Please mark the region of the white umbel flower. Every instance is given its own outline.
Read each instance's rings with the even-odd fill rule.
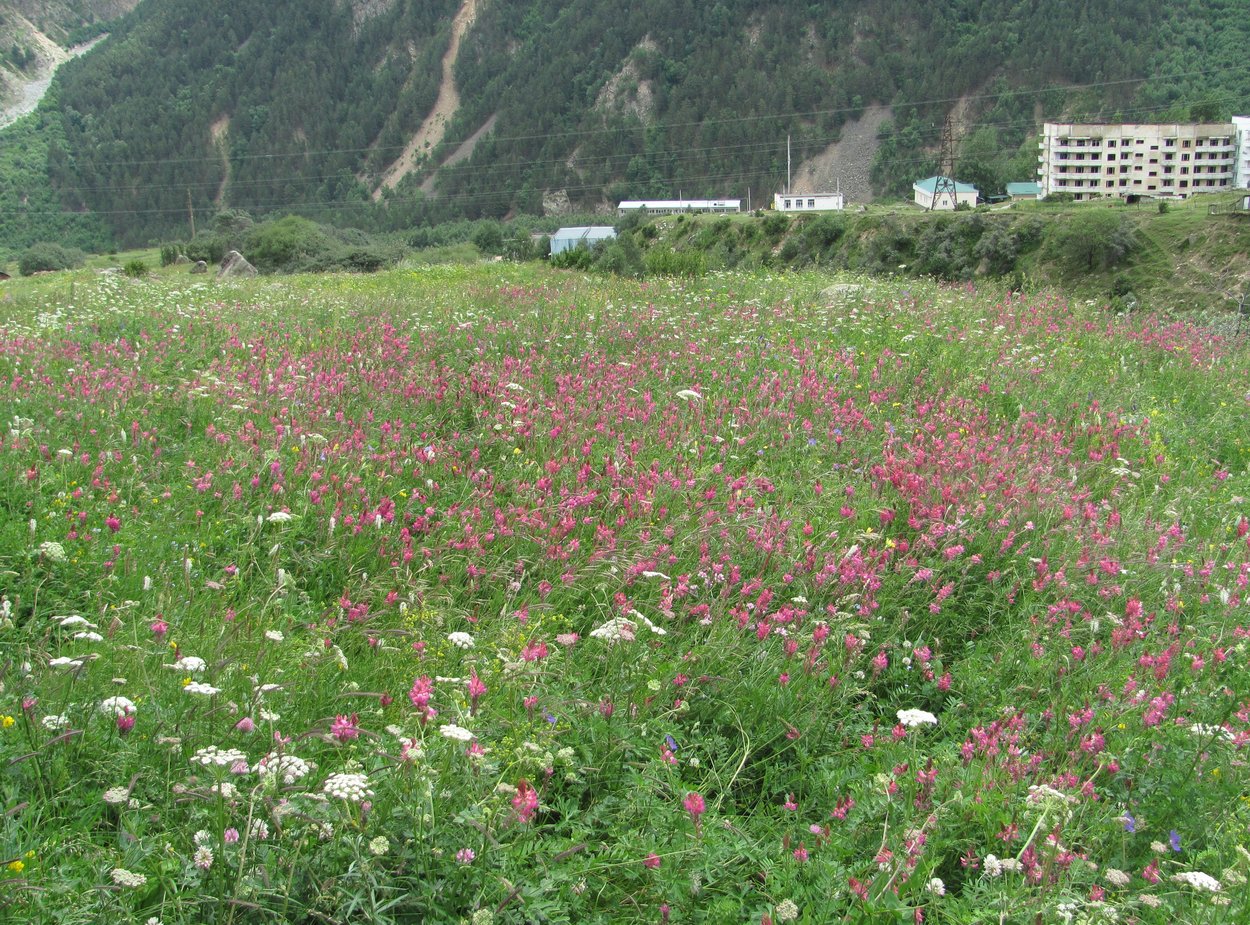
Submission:
[[[289,786],[307,775],[312,768],[311,764],[294,755],[288,754],[276,754],[272,753],[259,760],[252,770],[264,779],[280,779],[284,785]]]
[[[241,761],[246,762],[247,758],[243,752],[236,749],[222,749],[211,745],[198,749],[190,760],[204,766],[230,767]]]
[[[137,708],[133,701],[123,696],[114,696],[101,701],[97,708],[99,712],[116,717],[135,714]]]
[[[792,922],[798,918],[800,911],[798,907],[793,900],[787,898],[778,903],[774,911],[774,921],[779,923]]]
[[[330,776],[323,786],[323,792],[334,798],[358,803],[373,796],[373,791],[369,788],[367,775],[359,773],[338,773]]]
[[[117,885],[125,887],[136,888],[143,886],[147,881],[146,876],[140,873],[135,873],[122,868],[114,868],[111,874],[111,878]]]
[[[927,711],[916,709],[901,709],[897,711],[898,721],[905,727],[912,728],[924,725],[936,725],[938,721],[935,715]]]
[[[1213,892],[1219,892],[1222,888],[1220,882],[1206,873],[1195,871],[1187,871],[1174,874],[1171,880],[1188,885],[1197,890]]]
[[[457,647],[463,649],[472,649],[475,644],[474,637],[468,633],[460,631],[450,633],[447,637],[447,640]]]
[[[459,741],[466,742],[471,741],[473,737],[473,733],[468,729],[452,724],[440,725],[440,733],[443,737]]]

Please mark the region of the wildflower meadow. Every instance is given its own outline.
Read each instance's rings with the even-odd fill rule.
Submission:
[[[1250,919],[1250,609],[1250,346],[1230,330],[1039,295],[887,279],[821,296],[833,280],[813,275],[726,275],[641,282],[498,264],[223,283],[76,273],[13,283],[0,315],[0,921],[75,923],[719,923],[1244,922]]]

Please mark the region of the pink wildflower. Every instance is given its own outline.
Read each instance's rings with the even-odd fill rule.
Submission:
[[[706,810],[705,802],[702,796],[695,791],[691,791],[684,799],[683,804],[686,810],[689,814],[695,827],[696,834],[699,834],[701,827],[701,817]]]
[[[531,822],[538,808],[538,799],[536,790],[523,778],[518,781],[516,793],[511,802],[520,822],[525,823]]]
[[[358,714],[354,713],[349,716],[343,715],[337,715],[331,725],[330,733],[341,743],[358,738],[360,733],[358,725]]]
[[[470,711],[471,715],[476,715],[479,699],[486,694],[488,689],[478,676],[473,668],[469,681],[467,682],[468,692],[470,696]]]
[[[653,852],[647,854],[643,861],[644,868],[645,867],[652,870],[657,869],[661,866],[661,858]]]

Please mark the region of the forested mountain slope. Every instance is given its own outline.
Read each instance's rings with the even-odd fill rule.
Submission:
[[[785,182],[785,137],[792,136],[795,165],[835,142],[843,125],[873,103],[892,107],[871,172],[878,194],[901,194],[934,168],[942,120],[955,111],[964,155],[961,179],[993,185],[1030,174],[1036,158],[1026,142],[1044,117],[1181,118],[1198,102],[1223,117],[1250,108],[1250,19],[1241,0],[832,0],[802,3],[749,0],[639,0],[629,5],[592,0],[477,0],[468,11],[463,0],[145,0],[91,53],[62,67],[57,94],[59,129],[48,141],[48,178],[66,208],[105,219],[121,241],[146,240],[187,224],[189,214],[233,205],[259,213],[294,210],[368,226],[541,210],[545,194],[565,190],[574,204],[592,208],[628,195],[767,196]],[[391,191],[381,185],[438,100],[446,56],[457,94],[436,147],[415,151],[414,168]],[[452,21],[467,11],[472,18],[452,56]]]

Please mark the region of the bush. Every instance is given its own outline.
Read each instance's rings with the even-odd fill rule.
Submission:
[[[205,235],[184,244],[177,245],[182,254],[193,262],[202,260],[209,264],[219,264],[228,249],[226,240],[214,235]]]
[[[311,220],[297,216],[292,215],[255,226],[246,237],[245,256],[259,270],[272,272],[277,271],[292,271],[298,266],[323,259],[333,248],[333,243],[323,229]]]
[[[160,252],[160,262],[162,267],[170,266],[176,262],[181,253],[180,246],[176,243],[168,242],[161,245]]]
[[[21,275],[28,276],[40,271],[55,271],[76,268],[82,266],[87,255],[75,248],[67,248],[51,242],[41,242],[33,245],[25,251],[19,259],[19,271]]]
[[[706,259],[703,253],[695,251],[679,251],[657,248],[647,252],[645,260],[646,272],[651,275],[668,276],[697,277],[704,275],[707,270]]]
[[[145,262],[141,259],[136,258],[126,262],[123,268],[123,273],[127,276],[133,278],[141,278],[146,276],[149,271]]]

